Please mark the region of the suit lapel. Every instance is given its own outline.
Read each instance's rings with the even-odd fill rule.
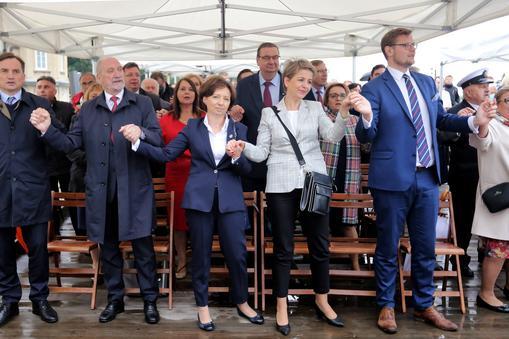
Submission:
[[[205,152],[208,156],[210,161],[214,168],[216,166],[213,154],[211,147],[209,136],[209,132],[207,128],[204,123],[204,118],[202,118],[198,128],[200,137],[202,139],[202,143],[204,146],[204,150]]]
[[[3,115],[8,119],[11,120],[11,116],[10,112],[5,104],[0,100],[0,110]]]
[[[406,117],[412,122],[411,114],[410,113],[407,106],[399,87],[390,73],[391,72],[386,71],[382,75],[386,85],[389,89],[405,113]]]

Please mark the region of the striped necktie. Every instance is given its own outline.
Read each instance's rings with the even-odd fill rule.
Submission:
[[[10,105],[14,105],[14,104],[16,101],[16,97],[12,96],[11,96],[7,98],[6,104]]]
[[[413,125],[417,133],[417,151],[419,159],[419,163],[424,167],[429,167],[431,161],[430,154],[426,138],[421,112],[416,94],[415,89],[408,75],[404,74],[403,76],[408,94],[410,102]]]

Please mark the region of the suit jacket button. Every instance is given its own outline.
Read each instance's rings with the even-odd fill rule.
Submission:
[[[108,123],[104,123],[104,126],[107,127],[108,125]]]
[[[217,171],[219,170],[215,169],[214,172],[216,174],[219,172]]]
[[[102,146],[106,146],[106,143],[104,142],[101,143]]]
[[[101,166],[105,166],[105,162],[101,162]]]

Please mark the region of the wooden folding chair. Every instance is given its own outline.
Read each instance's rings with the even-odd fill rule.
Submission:
[[[465,254],[464,250],[457,245],[457,240],[455,228],[453,207],[452,200],[452,194],[448,192],[442,195],[439,202],[439,213],[446,213],[449,217],[449,230],[447,238],[441,239],[436,239],[435,250],[435,255],[445,255],[445,263],[443,271],[434,271],[434,279],[442,279],[442,290],[436,290],[434,295],[438,297],[460,297],[460,308],[462,313],[465,314],[466,310],[459,257]],[[400,279],[402,306],[402,311],[406,313],[406,305],[405,296],[412,296],[412,291],[404,288],[403,279],[411,277],[411,272],[403,271],[403,267],[402,262],[403,258],[403,254],[411,254],[411,244],[409,238],[402,238],[400,241],[400,250],[398,253],[398,261],[400,273]],[[447,290],[447,281],[450,277],[456,280],[457,290],[452,289]],[[453,267],[449,271],[449,260],[452,255],[456,263],[456,271]]]
[[[247,269],[248,274],[252,279],[252,283],[248,285],[248,293],[253,295],[254,301],[254,308],[258,308],[258,232],[257,227],[259,210],[257,204],[257,192],[244,192],[244,200],[248,209],[252,209],[252,221],[253,235],[246,235],[246,249],[248,253],[248,258],[253,257],[252,264],[248,262]],[[212,245],[212,257],[222,257],[221,248],[219,238],[215,235]],[[210,272],[212,274],[217,274],[223,277],[228,274],[228,270],[225,264],[221,266],[212,266]],[[224,285],[215,284],[213,285],[209,285],[208,292],[229,292],[229,288],[228,284]]]
[[[56,275],[57,285],[50,285],[49,288],[51,293],[85,293],[91,295],[91,301],[90,305],[91,309],[95,309],[96,305],[97,282],[100,267],[99,254],[99,248],[97,243],[88,240],[83,236],[55,236],[55,225],[50,220],[48,235],[48,251],[54,260],[54,267],[50,267],[50,275]],[[52,192],[52,207],[86,207],[86,197],[85,193]],[[64,267],[60,265],[60,253],[67,252],[90,254],[92,261],[92,267],[70,267],[67,265]],[[62,286],[61,276],[70,277],[92,277],[92,287]]]
[[[173,302],[173,230],[174,208],[174,192],[158,192],[159,190],[157,186],[155,188],[155,208],[166,212],[165,216],[157,215],[157,222],[159,226],[163,226],[168,228],[168,235],[164,237],[155,237],[154,242],[154,249],[157,260],[163,264],[155,270],[164,277],[165,277],[168,282],[168,287],[163,286],[159,288],[161,294],[168,294],[168,308],[172,310]],[[125,258],[132,254],[133,250],[132,245],[130,241],[124,241],[120,243],[120,248]],[[136,274],[137,272],[135,268],[124,268],[124,274]],[[126,288],[125,293],[140,293],[140,288]],[[154,185],[158,185],[157,181]]]

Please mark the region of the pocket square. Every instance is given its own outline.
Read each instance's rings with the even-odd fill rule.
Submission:
[[[432,99],[432,101],[436,101],[440,99],[440,95],[439,92],[436,92],[436,93]]]

